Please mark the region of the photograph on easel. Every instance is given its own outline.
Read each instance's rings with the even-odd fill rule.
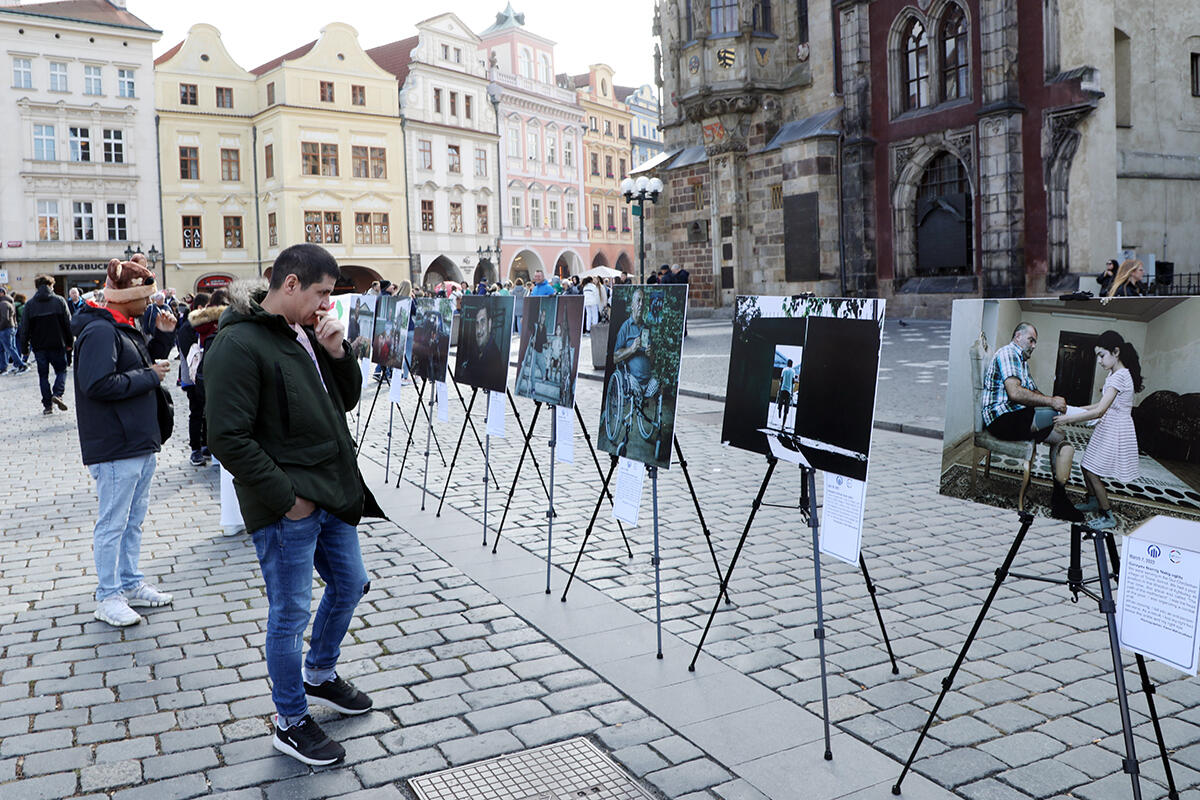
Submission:
[[[583,316],[583,297],[577,296],[526,297],[524,301],[517,372],[514,390],[517,395],[556,406],[573,407],[577,376]]]
[[[670,466],[676,412],[682,344],[687,301],[687,285],[619,285],[613,289],[598,447],[608,453],[666,469]]]
[[[385,367],[396,368],[403,368],[406,349],[410,308],[412,303],[410,299],[384,295],[379,297],[376,309],[374,329],[375,333],[372,344],[372,361]]]
[[[1066,301],[1055,299],[959,300],[954,302],[940,489],[942,494],[1000,507],[1127,532],[1157,513],[1200,521],[1200,318],[1200,297],[1162,297]]]
[[[349,306],[346,339],[350,342],[351,350],[353,357],[358,360],[370,359],[372,354],[372,341],[374,325],[375,308],[378,296],[361,294],[337,298],[337,302],[348,302]]]
[[[458,383],[488,391],[505,392],[507,381],[515,298],[501,295],[472,295],[464,297],[460,317],[461,323],[454,376]]]
[[[453,302],[446,298],[417,298],[413,304],[413,345],[411,371],[413,375],[438,383],[446,381],[451,329],[453,317]]]
[[[878,367],[885,305],[883,300],[856,298],[812,298],[765,296],[738,296],[736,305],[721,442],[753,452],[858,480],[866,479],[874,412]]]

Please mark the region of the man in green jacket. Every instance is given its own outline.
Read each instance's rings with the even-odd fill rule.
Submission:
[[[232,286],[230,306],[221,316],[217,335],[205,355],[206,412],[210,450],[233,476],[240,508],[261,566],[268,602],[266,657],[277,712],[273,746],[306,764],[327,765],[343,759],[345,750],[326,736],[308,714],[308,701],[327,705],[347,715],[369,712],[372,700],[335,674],[340,646],[361,596],[370,588],[355,529],[362,515],[381,516],[358,471],[355,444],[348,430],[345,413],[359,401],[362,374],[345,341],[342,325],[330,311],[330,295],[340,271],[334,258],[318,245],[300,244],[285,249],[274,262],[269,290],[259,282]],[[303,667],[301,660],[304,633],[310,616],[313,567],[326,582]]]

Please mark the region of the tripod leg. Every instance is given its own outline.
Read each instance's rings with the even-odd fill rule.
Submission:
[[[415,437],[415,428],[417,421],[417,411],[423,408],[423,394],[427,381],[423,381],[418,389],[417,406],[413,413],[412,422],[409,428],[409,437],[406,443],[404,452],[398,474],[396,485],[398,489],[406,465],[407,455]]]
[[[688,468],[686,460],[683,455],[677,436],[674,436],[674,444],[679,463],[695,508],[699,521],[711,554],[718,578],[722,575],[713,544],[711,534],[707,526]],[[724,594],[726,605],[732,604],[727,592]]]
[[[526,454],[531,450],[531,440],[541,408],[541,402],[535,402],[535,410],[528,430],[525,434],[523,447],[508,495],[500,524],[497,528],[493,542],[493,553],[497,552],[498,542],[519,480],[521,468],[524,462]],[[547,489],[547,499],[553,497]]]
[[[575,575],[591,533],[593,529],[605,496],[605,491],[610,483],[613,474],[618,462],[617,456],[612,456],[610,467],[604,478],[602,489],[598,496],[596,504],[587,527],[576,559],[571,571],[560,601],[565,602],[568,591]]]
[[[481,453],[485,455],[485,462],[487,462],[484,442],[480,436],[473,420],[470,415],[470,409],[473,404],[475,396],[478,391],[478,387],[472,387],[472,398],[469,404],[465,401],[460,387],[457,381],[454,377],[452,369],[447,372],[455,387],[457,396],[466,412],[466,422],[470,425],[473,435]],[[487,470],[494,482],[498,491],[499,485],[494,473],[488,465]]]
[[[865,560],[860,552],[859,565],[867,587],[881,631],[887,652],[891,662],[893,675],[899,674],[899,670],[886,629],[876,594],[877,588],[870,577]]]
[[[995,579],[987,597],[948,676],[942,682],[942,689],[900,774],[892,789],[892,795],[901,794],[901,785],[911,766],[945,697],[949,692],[957,673],[966,659],[967,654],[1002,584],[1007,577],[1012,564],[1034,519],[1032,514],[1020,511],[1021,526],[1008,552],[1002,565],[995,573]]]
[[[1149,677],[1145,659],[1140,653],[1135,655],[1141,682],[1141,688],[1145,696],[1149,712],[1155,732],[1160,755],[1168,785],[1168,799],[1177,800],[1179,796],[1175,782],[1154,698],[1156,690]],[[1115,538],[1111,535],[1105,535],[1106,548],[1112,565],[1110,571],[1114,581],[1119,583],[1120,559]]]
[[[363,426],[360,437],[356,449],[356,455],[360,452],[366,437],[366,432],[378,398],[383,382],[379,382],[369,412]]]
[[[776,458],[770,457],[768,461],[768,468],[759,489],[756,497],[752,504],[751,510],[730,563],[721,582],[720,588],[688,669],[694,672],[696,663],[711,625],[720,606],[721,597],[727,593],[727,587],[733,571],[762,500],[777,463]]]
[[[519,428],[523,437],[527,434],[522,418],[510,391],[506,389],[509,401]],[[531,453],[531,457],[543,489],[545,495],[549,498],[549,491],[535,454]]]
[[[1123,771],[1130,775],[1134,800],[1141,800],[1140,780],[1123,667],[1120,654],[1120,647],[1116,624],[1116,605],[1113,599],[1104,541],[1111,535],[1107,532],[1095,532],[1093,536],[1101,591],[1100,610],[1106,618],[1109,640],[1126,752],[1126,757],[1123,761]]]
[[[832,760],[831,741],[829,722],[826,652],[825,650],[825,630],[823,622],[823,598],[819,549],[819,526],[815,490],[815,469],[804,469],[803,479],[808,487],[809,505],[808,513],[812,542],[817,624],[814,635],[818,642],[821,677],[822,699],[825,745],[824,760]]]
[[[470,403],[465,405],[465,419],[462,427],[454,450],[443,490],[435,516],[440,517],[440,513],[442,509],[456,462],[465,434],[471,411],[478,392],[478,388],[473,388]]]
[[[579,424],[584,436],[595,465],[599,476],[603,477],[604,474],[599,462],[596,450],[593,444],[586,424],[577,403],[574,408]],[[617,520],[618,527],[626,547],[629,558],[633,558],[632,551],[621,521]],[[601,498],[607,498],[612,505],[612,496],[607,487],[606,481],[601,494]]]

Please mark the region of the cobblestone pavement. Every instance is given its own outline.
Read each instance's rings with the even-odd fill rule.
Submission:
[[[7,499],[0,534],[0,799],[75,798],[389,798],[407,796],[404,777],[575,735],[591,735],[632,772],[667,797],[689,800],[763,797],[743,776],[626,695],[423,542],[435,506],[363,526],[364,554],[373,581],[343,650],[342,672],[375,697],[377,711],[357,719],[319,718],[348,748],[347,764],[315,772],[273,752],[268,736],[271,707],[262,654],[266,606],[249,540],[219,533],[215,472],[186,466],[184,398],[177,397],[177,436],[161,455],[141,559],[149,578],[176,595],[174,607],[149,611],[144,624],[120,632],[93,620],[90,533],[95,504],[90,478],[79,463],[74,413],[41,417],[35,376],[0,377],[0,403],[14,454],[0,486]],[[858,570],[828,560],[823,564],[832,715],[842,736],[904,760],[1017,526],[1002,512],[937,497],[938,442],[880,431],[873,452],[864,547],[901,670],[892,677]],[[1072,604],[1054,587],[1013,583],[1005,586],[914,769],[958,795],[976,800],[1071,796],[1092,800],[1129,796],[1106,638],[1091,603]],[[735,605],[722,608],[704,651],[785,701],[820,713],[810,545],[794,509],[763,508],[729,589]],[[763,470],[762,460],[718,445],[720,405],[685,397],[678,428],[722,566],[728,562]],[[677,467],[660,475],[665,628],[694,643],[716,592],[715,570]],[[585,585],[650,620],[654,616],[648,497],[642,525],[629,531],[632,561],[606,511],[578,573]],[[1177,781],[1186,796],[1200,787],[1200,718],[1196,683],[1151,664]],[[600,483],[581,434],[576,430],[575,464],[557,467],[555,564],[570,566]],[[533,470],[525,470],[506,525],[499,555],[545,551],[545,500]],[[482,459],[468,433],[449,488],[448,505],[480,520]],[[1024,571],[1055,575],[1065,571],[1065,530],[1039,520],[1018,561]],[[1154,759],[1143,698],[1131,699],[1147,798],[1163,796],[1162,767]],[[504,490],[491,492],[494,525],[520,450],[511,413],[508,440],[493,442],[493,465]],[[813,789],[814,764],[794,763],[794,792],[771,797],[850,797],[845,791]],[[386,403],[379,402],[363,458],[386,461]],[[391,471],[393,483],[415,397],[411,391],[395,416]],[[766,501],[782,506],[796,500],[796,475],[780,469]],[[447,462],[463,419],[452,389],[451,423],[437,426]],[[599,383],[583,381],[578,398],[590,428],[598,418]],[[447,474],[434,450],[428,484],[440,492]],[[405,464],[405,480],[422,479],[417,445]],[[915,775],[905,783],[905,797],[921,797]],[[543,424],[536,455],[548,467]],[[527,422],[532,404],[517,400]]]

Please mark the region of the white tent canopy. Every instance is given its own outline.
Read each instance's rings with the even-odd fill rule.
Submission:
[[[619,270],[609,267],[600,265],[581,273],[581,277],[587,276],[605,278],[613,278],[622,276],[626,274]]]

